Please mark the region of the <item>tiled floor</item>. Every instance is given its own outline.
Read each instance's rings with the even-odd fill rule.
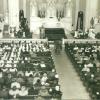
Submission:
[[[83,100],[81,99],[86,100],[84,99],[89,100],[90,100],[89,94],[86,90],[86,89],[83,85],[73,66],[71,62],[68,57],[64,51],[64,50],[62,51],[60,55],[57,55],[55,54],[53,49],[52,48],[52,52],[56,68],[57,71],[59,75],[60,80],[61,90],[63,93],[62,99],[67,100],[65,99],[70,100]]]

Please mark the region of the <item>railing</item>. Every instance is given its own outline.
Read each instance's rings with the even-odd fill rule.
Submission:
[[[100,39],[63,39],[64,44],[65,43],[69,42],[67,43],[74,43],[72,42],[79,43],[87,43],[85,42],[92,43],[100,43]]]
[[[44,43],[49,41],[46,39],[0,39],[1,44],[2,42],[7,43],[5,42],[9,43],[14,42],[12,41],[17,42],[15,43],[22,41],[20,42],[25,42],[26,40],[27,43],[32,42],[39,42],[37,43],[44,42]]]

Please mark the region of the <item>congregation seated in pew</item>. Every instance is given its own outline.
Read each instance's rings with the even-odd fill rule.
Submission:
[[[74,66],[80,77],[87,89],[90,94],[90,96],[94,99],[99,100],[100,98],[100,91],[99,87],[100,85],[97,84],[100,84],[100,80],[99,82],[100,76],[100,56],[99,58],[100,52],[100,44],[97,42],[93,43],[85,42],[86,43],[75,42],[69,43],[71,42],[67,42],[66,44],[65,42],[65,50],[66,52],[69,56],[74,65]]]
[[[59,76],[56,71],[55,68],[54,64],[49,48],[49,46],[45,43],[39,42],[41,43],[35,42],[26,42],[28,41],[21,42],[17,42],[17,43],[13,41],[14,42],[8,43],[4,42],[0,43],[0,93],[4,91],[5,91],[4,95],[0,95],[0,98],[4,98],[8,99],[13,98],[24,98],[25,96],[30,97],[31,94],[32,98],[37,98],[41,97],[45,100],[48,98],[56,98],[61,100],[61,96],[62,94],[60,90],[59,81]],[[55,89],[58,85],[59,89]],[[53,91],[56,94],[54,95],[53,96]],[[30,55],[33,54],[34,54],[34,56]]]

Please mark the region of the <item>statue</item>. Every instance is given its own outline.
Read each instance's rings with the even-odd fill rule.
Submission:
[[[72,2],[73,1],[69,0],[68,1],[66,5],[66,17],[72,17]]]
[[[94,28],[94,18],[92,17],[90,21],[90,25],[92,26],[89,27]]]
[[[94,25],[98,24],[98,16],[97,16],[95,17],[94,18]]]
[[[83,11],[79,11],[78,14],[77,23],[76,30],[83,30],[84,25],[83,27],[84,18],[84,14]]]
[[[7,12],[5,16],[5,23],[8,24],[9,23],[8,12]]]

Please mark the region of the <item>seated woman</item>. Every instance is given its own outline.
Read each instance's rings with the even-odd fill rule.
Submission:
[[[11,81],[13,81],[11,84],[11,88],[16,87],[18,89],[20,89],[21,85],[18,81],[17,83],[17,80],[15,78]]]
[[[22,86],[20,91],[19,92],[19,96],[27,96],[28,94],[28,89],[24,86]]]
[[[52,96],[54,98],[61,98],[62,92],[61,94],[60,87],[58,86],[54,86],[56,87],[52,89],[51,87],[49,90],[49,92]],[[56,99],[58,100],[60,99]]]
[[[38,69],[36,68],[35,67],[35,71],[33,76],[35,77],[36,75],[40,76],[40,73]]]
[[[33,74],[32,70],[31,72],[29,68],[25,73],[25,76],[28,77],[31,75],[33,75]]]
[[[44,96],[42,97],[49,96],[50,95],[48,91],[45,86],[42,86],[39,92],[39,95]]]
[[[33,85],[35,85],[36,84],[39,79],[40,81],[40,77],[37,73],[34,77],[33,81]]]
[[[9,72],[15,75],[16,71],[17,73],[17,67],[16,69],[13,65],[10,69],[9,67]]]
[[[19,76],[24,77],[24,72],[22,71],[18,71],[17,74],[17,76],[21,75]]]
[[[42,70],[46,70],[46,66],[44,61],[41,61],[40,66]]]
[[[48,78],[46,73],[44,73],[41,79],[41,84],[44,85],[45,85],[46,82]]]
[[[56,70],[55,69],[51,69],[53,70],[49,72],[48,75],[50,80],[56,79],[55,78]]]
[[[55,76],[55,80],[59,80],[59,76],[56,72]]]
[[[7,69],[4,65],[3,67],[2,70],[5,74],[6,73],[9,71],[8,68]]]
[[[27,76],[27,85],[31,86],[30,85],[32,86],[33,84],[33,75],[31,73],[28,78]]]
[[[25,81],[23,77],[21,77],[23,76],[19,74],[16,79],[16,81],[22,85],[26,82]]]
[[[9,90],[9,94],[12,98],[16,98],[19,94],[19,89],[15,86],[14,86]]]

